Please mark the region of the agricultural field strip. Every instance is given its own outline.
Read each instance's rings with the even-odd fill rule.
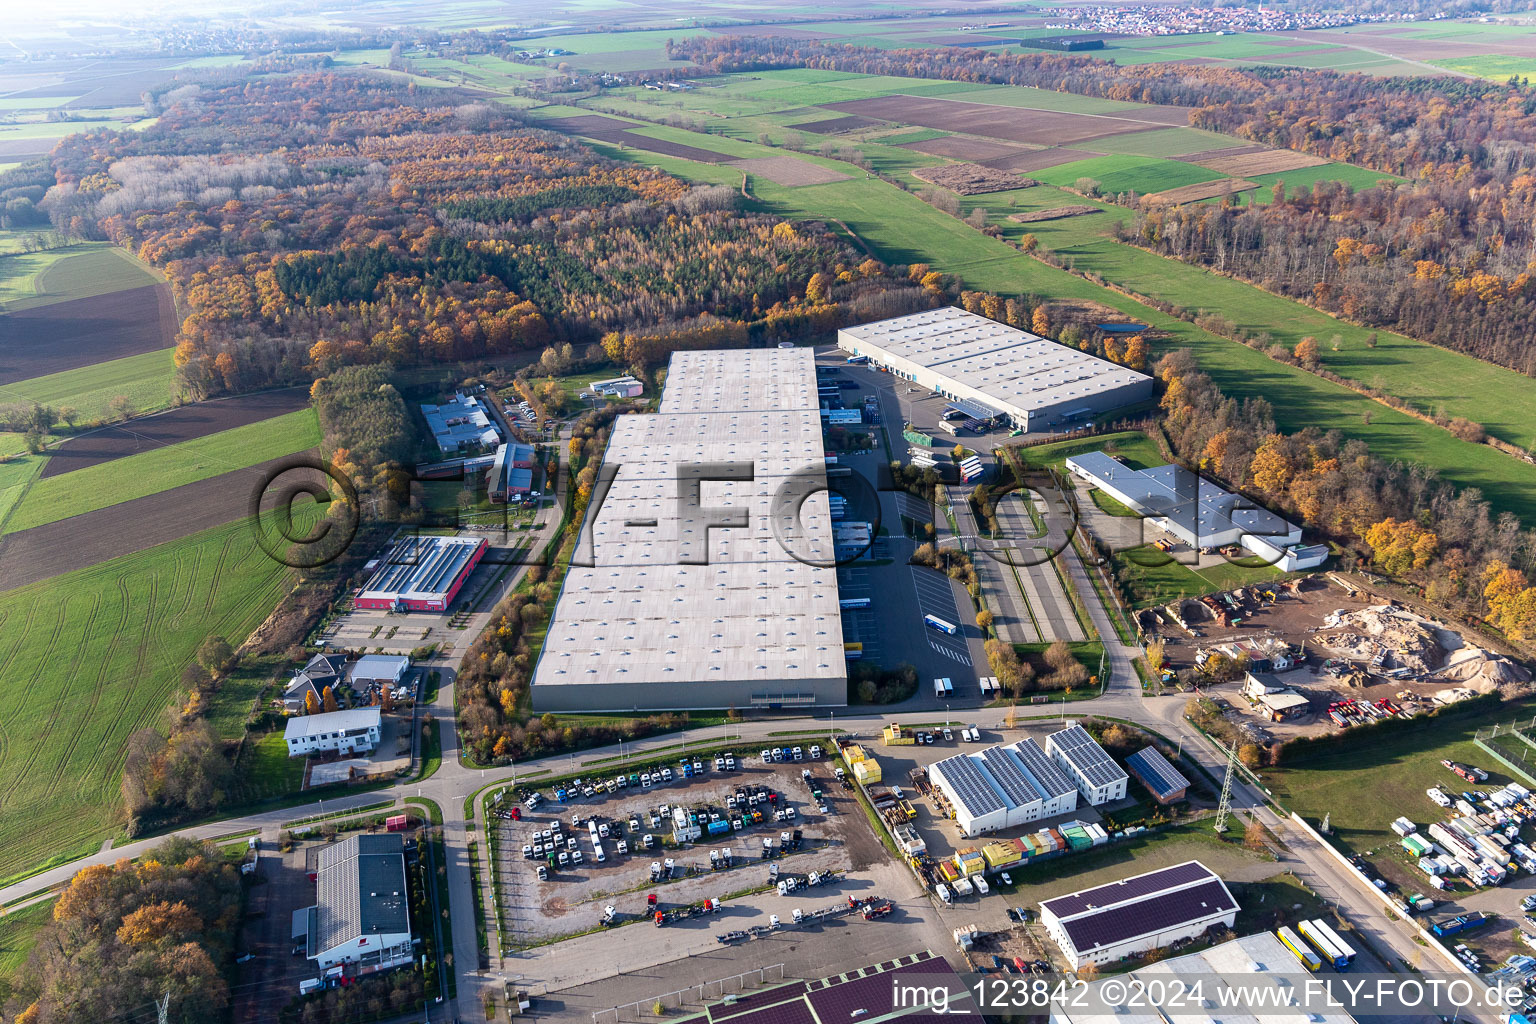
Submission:
[[[247,394],[185,405],[158,415],[140,417],[124,424],[103,427],[70,437],[51,448],[41,476],[45,479],[178,443],[184,443],[303,409],[308,403],[308,392],[303,386]]]
[[[165,490],[0,537],[0,593],[175,540],[205,529],[247,519],[250,499],[257,484],[285,461],[280,459]],[[297,501],[295,515],[311,504]]]
[[[318,446],[320,439],[319,423],[312,409],[301,410],[187,441],[159,442],[159,447],[64,474],[43,477],[34,483],[3,525],[2,533],[15,533],[235,471]],[[139,434],[148,443],[156,443],[150,435]]]
[[[81,368],[106,361],[172,347],[177,323],[167,285],[148,284],[137,287],[31,307],[0,316],[0,386]]]

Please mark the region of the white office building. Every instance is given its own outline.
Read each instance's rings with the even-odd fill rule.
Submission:
[[[940,791],[951,808],[960,831],[969,838],[1072,812],[1077,807],[1078,789],[1032,738],[1011,744],[990,747],[979,752],[960,753],[935,763],[929,769],[930,782]]]
[[[1195,860],[1044,901],[1040,905],[1040,920],[1074,970],[1086,963],[1109,964],[1135,954],[1169,946],[1176,941],[1197,937],[1214,925],[1233,926],[1239,906],[1219,876]]]
[[[1288,572],[1318,566],[1328,557],[1327,545],[1301,545],[1302,529],[1239,494],[1234,494],[1182,466],[1166,465],[1144,470],[1133,469],[1102,451],[1068,457],[1064,464],[1073,475],[1130,508],[1195,550],[1238,545]]]
[[[381,712],[377,706],[288,718],[285,730],[285,739],[290,757],[321,753],[336,753],[346,755],[371,752],[377,747],[381,732]]]
[[[1124,798],[1127,791],[1128,775],[1081,725],[1074,725],[1047,736],[1046,749],[1054,761],[1074,782],[1077,790],[1090,805],[1097,806]]]
[[[953,306],[842,329],[838,333],[838,348],[855,356],[866,356],[870,364],[944,396],[956,408],[980,420],[996,419],[1027,432],[1063,431],[1085,424],[1097,415],[1152,398],[1154,381],[1150,376]]]

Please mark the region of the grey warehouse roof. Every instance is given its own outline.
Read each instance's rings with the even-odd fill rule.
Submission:
[[[289,740],[331,733],[346,733],[381,727],[381,711],[377,706],[323,713],[290,717],[285,725],[285,740]]]
[[[1199,538],[1217,537],[1235,528],[1257,537],[1288,538],[1296,529],[1286,520],[1180,466],[1168,465],[1135,471],[1102,452],[1092,452],[1069,457],[1068,467],[1107,485],[1129,500],[1134,510],[1149,516],[1166,518]]]
[[[308,937],[311,956],[364,936],[410,933],[402,836],[397,834],[357,835],[320,850],[317,877],[317,902]]]
[[[690,351],[672,354],[659,413],[622,415],[614,422],[604,462],[619,469],[600,508],[589,511],[579,552],[590,551],[591,566],[573,564],[563,586],[532,685],[630,683],[787,682],[846,678],[829,505],[825,490],[780,506],[774,499],[781,486],[800,478],[825,487],[825,462],[812,352],[804,349]],[[680,508],[679,467],[735,464],[750,467],[751,480],[704,482],[700,490],[701,506],[746,514],[745,528],[709,528]]]
[[[1028,412],[1064,405],[1132,384],[1151,380],[1147,375],[952,306],[843,329],[839,333],[898,358],[920,365],[952,381],[980,392],[996,403]]]

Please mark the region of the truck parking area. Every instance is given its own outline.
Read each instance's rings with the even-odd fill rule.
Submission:
[[[779,895],[801,892],[814,907],[846,897],[839,883],[851,869],[864,868],[884,852],[852,802],[852,795],[835,784],[827,760],[811,760],[805,745],[801,761],[763,762],[758,751],[738,751],[735,771],[726,770],[712,757],[699,759],[699,773],[682,776],[682,764],[671,765],[672,782],[612,789],[614,776],[603,776],[606,792],[583,795],[596,779],[566,790],[566,800],[547,799],[494,811],[498,904],[508,946],[537,943],[625,925],[652,928],[686,924],[722,933],[743,927],[732,899],[768,889]]]

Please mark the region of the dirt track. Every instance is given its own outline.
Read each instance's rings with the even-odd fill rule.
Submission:
[[[172,347],[176,323],[168,286],[157,284],[37,307],[0,316],[0,384],[6,384]]]
[[[154,449],[185,442],[301,409],[308,403],[306,388],[295,387],[187,405],[164,413],[105,428],[70,439],[53,450],[39,477],[45,479]]]
[[[246,516],[251,492],[271,468],[292,457],[285,457],[13,534],[0,538],[0,590],[12,589],[164,543]],[[284,484],[293,479],[291,475],[283,476]]]

